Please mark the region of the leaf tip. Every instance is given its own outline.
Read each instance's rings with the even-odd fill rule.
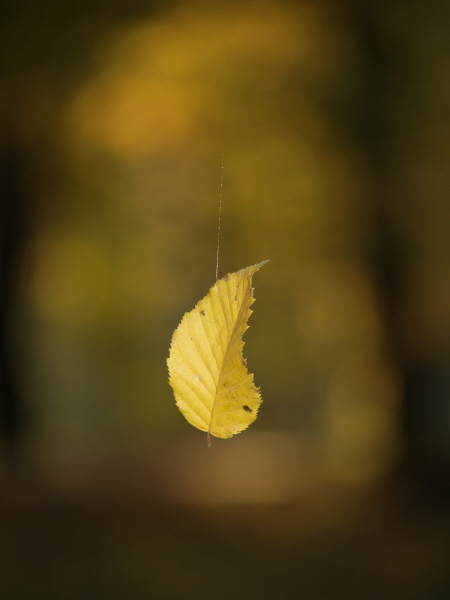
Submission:
[[[263,266],[269,262],[270,262],[270,259],[266,259],[268,260],[265,260],[261,262],[256,265],[256,270],[259,270]]]

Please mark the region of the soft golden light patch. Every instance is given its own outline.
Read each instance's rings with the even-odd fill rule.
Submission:
[[[98,58],[98,71],[75,96],[67,107],[63,120],[65,131],[75,152],[108,151],[127,162],[133,162],[147,156],[183,150],[188,142],[214,127],[221,127],[230,110],[230,101],[234,103],[233,110],[241,110],[246,88],[263,92],[276,89],[283,85],[286,74],[300,68],[306,77],[317,76],[317,70],[333,73],[334,62],[344,47],[339,38],[332,52],[323,52],[324,39],[335,38],[338,28],[324,32],[320,7],[279,5],[273,2],[242,2],[233,6],[204,8],[182,7],[156,19],[125,28],[114,36]],[[235,125],[240,117],[234,112]]]
[[[317,464],[317,456],[300,436],[276,431],[248,431],[247,436],[239,436],[231,445],[218,440],[208,453],[191,439],[184,437],[178,442],[172,442],[161,457],[161,486],[171,499],[184,503],[196,505],[257,504],[285,503],[292,501],[319,484],[323,477]]]

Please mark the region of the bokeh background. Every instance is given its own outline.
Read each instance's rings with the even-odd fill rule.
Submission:
[[[2,7],[0,39],[1,306],[0,373],[0,598],[7,600],[97,600],[324,599],[443,600],[450,597],[450,6],[447,1],[365,0],[323,1],[66,0],[8,1]],[[223,191],[219,276],[266,259],[271,262],[254,276],[256,304],[245,339],[247,360],[264,400],[258,419],[249,430],[230,440],[216,440],[208,449],[205,435],[189,426],[175,407],[165,362],[173,329],[215,281],[218,210]]]

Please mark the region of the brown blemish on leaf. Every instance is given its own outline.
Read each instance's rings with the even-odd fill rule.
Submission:
[[[200,314],[203,316],[205,316],[205,311],[204,310],[200,310]]]
[[[242,408],[247,412],[251,413],[253,412],[251,408],[249,406],[245,405]]]

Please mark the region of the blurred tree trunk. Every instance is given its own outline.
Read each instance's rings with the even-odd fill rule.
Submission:
[[[0,376],[1,428],[6,447],[7,461],[15,461],[18,442],[26,422],[26,415],[18,383],[19,378],[27,376],[17,363],[16,349],[17,317],[17,302],[19,294],[21,257],[29,234],[29,202],[27,154],[15,134],[15,112],[13,108],[5,117],[4,124],[7,133],[2,141],[0,160],[0,261]]]
[[[450,225],[448,161],[450,146],[448,111],[443,113],[441,106],[449,104],[450,96],[443,82],[447,79],[450,66],[450,46],[445,32],[450,25],[450,10],[447,2],[426,5],[397,1],[377,4],[361,2],[356,11],[366,78],[359,128],[360,141],[372,170],[374,182],[372,201],[373,238],[371,260],[384,302],[387,334],[391,351],[403,381],[403,402],[400,415],[404,438],[404,452],[401,471],[429,493],[435,491],[437,497],[444,498],[449,495],[450,447],[450,368],[449,309],[440,312],[440,286],[448,295],[448,286],[432,283],[439,269],[450,279],[450,258],[444,238],[450,236]],[[447,223],[447,234],[441,232],[440,223]],[[429,305],[420,303],[420,298],[431,298]],[[439,119],[439,126],[433,136],[435,119]]]

